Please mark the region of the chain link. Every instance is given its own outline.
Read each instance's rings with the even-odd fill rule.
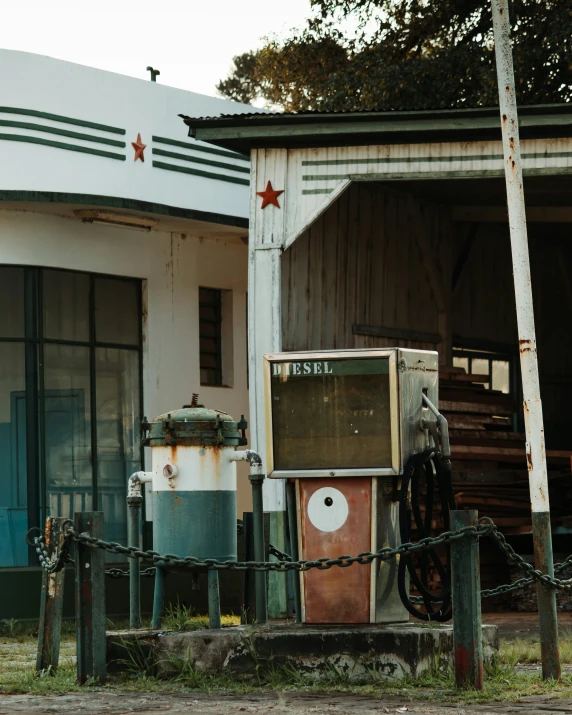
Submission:
[[[191,556],[183,557],[171,554],[162,555],[153,550],[143,551],[135,547],[125,546],[79,533],[71,528],[67,530],[67,535],[77,542],[83,543],[93,548],[102,549],[109,553],[123,555],[129,558],[139,558],[143,561],[164,567],[183,567],[192,569],[203,568],[220,570],[243,571],[247,570],[285,572],[292,570],[297,571],[307,571],[311,569],[328,570],[333,566],[348,567],[355,563],[370,564],[375,560],[386,561],[406,553],[428,550],[440,544],[444,544],[471,535],[476,537],[487,535],[491,530],[490,523],[477,526],[468,526],[456,531],[445,532],[434,538],[427,537],[416,543],[405,543],[396,548],[385,547],[376,552],[362,552],[356,556],[344,555],[334,558],[322,558],[314,560],[293,561],[290,556],[272,546],[272,553],[279,560],[275,561],[227,561],[221,562],[214,559],[200,559]]]
[[[404,554],[432,549],[441,544],[447,544],[462,538],[488,536],[494,540],[510,562],[527,575],[511,583],[481,591],[481,598],[491,598],[526,588],[535,582],[539,582],[548,587],[560,590],[572,590],[572,579],[561,579],[556,576],[572,566],[572,555],[568,556],[562,563],[555,565],[555,577],[550,576],[537,570],[514,550],[490,518],[482,517],[477,526],[468,526],[458,530],[445,532],[435,537],[426,537],[415,543],[405,543],[396,548],[385,547],[376,552],[362,552],[356,556],[344,555],[334,558],[294,561],[290,555],[269,544],[269,552],[278,561],[218,561],[214,559],[200,559],[191,556],[183,557],[171,554],[162,555],[152,550],[143,551],[137,548],[107,541],[76,532],[73,528],[67,527],[61,548],[50,556],[42,533],[34,537],[31,542],[35,548],[41,566],[50,573],[58,572],[69,562],[73,562],[69,555],[71,545],[74,541],[114,554],[120,554],[130,558],[136,558],[155,565],[141,571],[141,577],[154,577],[156,566],[167,567],[203,568],[220,570],[243,571],[248,570],[282,572],[292,571],[304,572],[312,569],[327,570],[334,566],[345,568],[357,563],[363,565],[371,564],[374,560],[388,561]],[[104,573],[113,578],[129,577],[129,572],[118,568],[110,568]],[[411,597],[412,603],[423,603],[423,598]]]
[[[105,570],[105,574],[108,576],[115,579],[123,577],[130,577],[130,571],[121,569],[116,567]],[[139,572],[140,577],[155,577],[156,568],[154,567],[150,567]]]
[[[503,534],[495,526],[490,535],[505,555],[508,561],[513,564],[521,571],[530,575],[519,579],[509,584],[504,584],[495,588],[481,591],[481,598],[490,598],[526,588],[535,582],[539,582],[550,588],[560,590],[572,590],[572,579],[562,579],[555,577],[572,565],[572,555],[568,556],[562,563],[555,565],[554,570],[556,576],[552,577],[537,570],[521,556],[517,554],[513,547],[507,542]]]

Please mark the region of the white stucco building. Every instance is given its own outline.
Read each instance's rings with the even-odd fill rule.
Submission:
[[[198,391],[202,402],[238,417],[247,412],[246,317],[249,157],[188,139],[179,113],[192,111],[197,117],[248,111],[246,106],[45,57],[13,51],[0,52],[0,297],[0,575],[30,566],[29,555],[23,539],[28,527],[42,523],[46,515],[70,516],[74,510],[104,509],[109,538],[121,541],[125,539],[125,497],[127,477],[141,465],[139,421],[182,406]],[[239,513],[247,506],[248,486],[239,486]]]

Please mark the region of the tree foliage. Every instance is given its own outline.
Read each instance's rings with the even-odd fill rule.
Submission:
[[[283,41],[269,39],[260,50],[248,52],[235,58],[233,72],[216,87],[222,95],[243,102],[251,102],[261,97],[269,106],[278,106],[287,111],[342,111],[490,106],[497,104],[497,93],[490,0],[311,0],[313,14],[304,28]],[[518,101],[522,104],[559,103],[572,100],[572,0],[509,0]]]

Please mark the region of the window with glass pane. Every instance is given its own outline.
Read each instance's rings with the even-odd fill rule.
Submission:
[[[95,296],[95,323],[96,341],[100,343],[112,343],[124,345],[139,345],[139,306],[140,282],[108,278],[96,277],[94,282]]]
[[[505,355],[492,352],[467,350],[462,348],[454,348],[453,361],[453,366],[463,368],[465,372],[476,376],[489,378],[481,383],[486,389],[490,389],[501,392],[505,394],[511,394],[511,359]]]
[[[106,531],[108,540],[126,543],[126,490],[128,477],[139,469],[140,459],[139,417],[140,413],[139,398],[139,361],[137,352],[125,350],[98,348],[96,352],[97,437],[98,473],[97,485],[99,497],[99,508],[104,511]],[[125,560],[122,556],[118,560]]]
[[[11,308],[0,315],[0,545],[0,566],[27,566],[30,553],[23,539],[28,528],[42,524],[46,516],[72,517],[75,511],[104,510],[107,539],[126,541],[126,506],[127,476],[141,468],[139,444],[141,343],[140,281],[51,269],[0,266],[0,295]]]
[[[28,529],[27,493],[26,434],[26,396],[24,343],[0,343],[0,565],[4,567],[26,565],[28,556],[25,535]]]

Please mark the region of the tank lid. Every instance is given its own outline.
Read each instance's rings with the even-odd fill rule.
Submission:
[[[142,429],[144,434],[143,441],[146,446],[241,446],[246,444],[245,432],[247,425],[243,415],[238,423],[229,415],[222,411],[208,408],[198,404],[198,395],[193,395],[193,402],[179,409],[158,416],[150,423],[144,420],[142,424]]]

